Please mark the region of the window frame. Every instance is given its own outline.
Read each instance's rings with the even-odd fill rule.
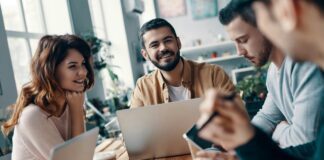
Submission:
[[[3,39],[8,41],[10,37],[11,38],[23,39],[26,42],[27,50],[26,50],[29,57],[32,58],[33,54],[34,50],[33,52],[32,44],[31,40],[38,40],[45,35],[49,34],[48,29],[46,17],[46,15],[44,11],[44,5],[42,1],[43,0],[36,0],[32,1],[39,4],[37,4],[40,10],[40,21],[42,30],[43,31],[38,33],[29,31],[27,23],[27,19],[23,2],[23,0],[12,0],[17,2],[18,8],[18,13],[21,18],[23,27],[23,31],[12,30],[4,28],[5,31],[7,36]],[[67,10],[68,16],[67,14],[70,23],[68,24],[71,28],[71,34],[75,33],[74,32],[73,21],[71,17],[71,9],[69,4],[69,0],[63,0],[66,4]],[[21,90],[22,86],[20,85],[16,79],[16,74],[20,74],[14,72],[14,79],[18,93]],[[3,14],[2,13],[2,17],[5,25],[5,18]],[[15,61],[14,63],[11,58],[12,65],[15,65]],[[9,51],[11,55],[11,52],[10,47],[9,47]],[[27,70],[23,70],[19,72],[23,72]],[[9,45],[9,41],[8,44]]]

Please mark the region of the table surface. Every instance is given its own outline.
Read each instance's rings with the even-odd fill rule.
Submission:
[[[118,139],[109,139],[105,140],[101,143],[95,148],[95,153],[107,151],[116,151],[116,159],[119,160],[128,160],[129,158],[126,149],[122,140]],[[157,158],[160,160],[192,160],[192,159],[191,155],[181,155],[183,156],[179,156],[164,158]]]

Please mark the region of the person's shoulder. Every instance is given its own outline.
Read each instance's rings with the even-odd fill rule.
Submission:
[[[197,62],[190,60],[185,59],[186,62],[192,66],[200,70],[207,70],[205,69],[211,70],[209,69],[216,70],[223,70],[222,67],[219,66],[215,64],[211,64],[204,62]]]
[[[286,75],[286,79],[289,80],[290,87],[296,91],[296,92],[301,91],[306,92],[307,90],[311,91],[315,94],[315,90],[322,92],[324,89],[323,83],[324,79],[320,69],[318,66],[313,63],[309,62],[299,62],[295,61],[290,58],[286,59],[288,60],[285,67],[285,71],[284,75]]]
[[[36,124],[42,122],[47,119],[48,115],[46,115],[45,111],[41,111],[43,110],[38,106],[34,104],[30,104],[24,108],[19,118],[19,123],[26,124]]]
[[[156,70],[148,74],[141,76],[143,77],[138,78],[137,83],[136,81],[138,87],[139,84],[140,85],[145,85],[145,84],[154,82],[157,78],[158,74],[158,70]]]
[[[270,62],[267,73],[268,76],[266,77],[269,77],[269,75],[274,75],[278,73],[278,69],[276,65],[272,62]]]
[[[276,77],[278,76],[278,72],[279,72],[277,67],[272,61],[269,65],[267,73],[266,82],[266,84],[269,91],[269,88],[271,88],[270,86],[274,84],[277,84]]]
[[[321,71],[319,67],[315,64],[310,62],[299,62],[295,61],[292,59],[288,57],[286,58],[285,69],[287,74],[291,76],[303,78],[303,77],[308,76],[314,75],[317,76],[322,77]]]

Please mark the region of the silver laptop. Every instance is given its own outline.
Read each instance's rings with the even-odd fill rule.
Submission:
[[[201,98],[189,100],[149,106],[133,109],[117,111],[117,116],[128,154],[131,159],[146,159],[166,157],[180,155],[189,154],[190,152],[187,143],[182,137],[185,132],[193,126],[200,116],[199,110],[199,106],[202,100]]]
[[[96,146],[96,142],[98,135],[99,129],[100,128],[96,127],[70,140],[69,140],[62,144],[60,144],[55,147],[51,150],[51,153],[50,160],[91,160],[93,159],[94,151]]]

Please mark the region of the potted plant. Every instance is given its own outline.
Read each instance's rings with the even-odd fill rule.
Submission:
[[[252,75],[249,75],[243,78],[243,80],[239,81],[236,87],[239,92],[243,93],[242,98],[245,101],[247,110],[251,118],[255,115],[262,106],[263,105],[266,98],[268,92],[266,86],[266,71],[268,67],[268,65],[264,66],[266,67],[258,68],[256,70],[256,74]]]
[[[115,113],[117,110],[127,108],[127,102],[125,102],[125,98],[129,93],[129,88],[125,87],[123,83],[119,79],[118,75],[113,71],[113,68],[119,68],[119,66],[114,65],[113,66],[111,62],[114,57],[110,52],[111,41],[105,41],[97,37],[91,32],[81,34],[81,37],[88,43],[91,48],[91,51],[93,55],[93,66],[97,75],[99,75],[104,84],[103,89],[104,87],[105,99],[96,98],[96,101],[100,100],[104,104],[108,105],[110,113]],[[100,108],[100,104],[98,107]]]

